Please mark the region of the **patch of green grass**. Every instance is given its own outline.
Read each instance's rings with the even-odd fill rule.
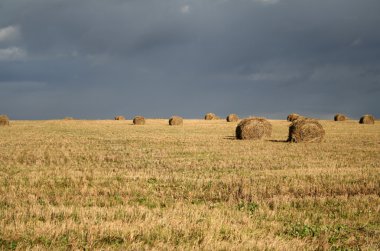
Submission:
[[[253,214],[254,213],[258,210],[259,206],[257,203],[253,202],[246,202],[242,201],[238,203],[237,208],[240,211],[245,211],[249,213],[249,214]]]
[[[3,249],[6,250],[16,250],[18,243],[17,241],[11,240],[5,240],[1,238],[0,239],[0,246],[3,251]]]
[[[140,195],[142,196],[137,196],[129,200],[128,204],[131,205],[137,205],[144,206],[150,209],[153,209],[158,207],[158,205],[154,200],[153,202],[150,198]]]
[[[112,235],[108,235],[106,236],[105,236],[96,241],[97,243],[97,245],[104,246],[102,245],[113,246],[118,246],[124,243],[125,241],[123,237]]]
[[[349,228],[345,225],[338,225],[330,227],[329,232],[329,236],[328,240],[330,244],[337,244],[337,242],[343,242],[347,239],[349,234],[350,234]]]
[[[316,237],[318,237],[321,233],[321,229],[319,226],[311,225],[300,223],[296,223],[294,224],[290,224],[287,228],[285,232],[286,235],[297,238]]]

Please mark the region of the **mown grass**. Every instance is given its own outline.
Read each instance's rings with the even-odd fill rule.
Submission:
[[[324,142],[317,144],[291,144],[285,142],[289,123],[284,121],[273,121],[273,134],[270,139],[259,141],[234,141],[235,123],[220,121],[185,120],[183,126],[169,127],[166,120],[147,120],[146,126],[133,126],[131,121],[11,121],[11,127],[0,127],[0,249],[195,249],[257,249],[292,250],[296,249],[365,250],[380,250],[380,125],[360,125],[355,121],[338,122],[321,121],[327,133]]]

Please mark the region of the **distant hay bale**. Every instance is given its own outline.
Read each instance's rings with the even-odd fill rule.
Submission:
[[[183,118],[178,116],[172,116],[169,120],[169,125],[173,126],[178,125],[183,125]]]
[[[118,115],[120,116],[115,116],[115,118],[113,119],[118,120],[125,120],[125,117],[123,116]]]
[[[229,114],[226,118],[227,122],[237,122],[239,119],[237,115],[235,114]]]
[[[287,116],[287,121],[288,121],[292,122],[300,117],[300,115],[295,113],[292,113]]]
[[[133,124],[136,125],[144,125],[145,123],[145,118],[142,116],[135,116],[133,120]]]
[[[205,120],[216,120],[220,118],[213,113],[207,113],[205,116]]]
[[[9,119],[7,115],[0,115],[0,126],[9,126]]]
[[[64,117],[63,121],[64,120],[74,120],[74,118],[72,117]]]
[[[373,124],[375,123],[375,119],[373,115],[365,114],[367,115],[364,115],[360,118],[359,123],[362,124]]]
[[[272,132],[272,125],[266,119],[262,118],[250,117],[252,118],[247,118],[242,120],[237,126],[235,131],[237,140],[238,139],[247,140],[251,139],[253,140],[260,139],[264,137],[270,137]]]
[[[294,121],[292,123],[289,128],[289,132],[288,141],[297,143],[302,142],[321,142],[325,136],[325,132],[322,126],[317,120],[308,118],[302,118]]]
[[[336,114],[334,117],[334,121],[343,121],[347,120],[347,117],[345,115],[341,114]]]

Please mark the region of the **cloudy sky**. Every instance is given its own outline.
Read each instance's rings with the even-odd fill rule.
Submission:
[[[202,117],[206,112],[214,112],[221,116],[234,112],[241,116],[256,115],[272,118],[284,118],[289,112],[297,112],[309,116],[329,118],[338,111],[355,118],[368,112],[380,118],[380,0],[152,0],[0,0],[0,113],[8,114],[12,119],[50,119],[68,116],[91,119],[107,119],[119,114],[129,117],[139,114],[149,117],[167,117],[175,114],[190,118]]]

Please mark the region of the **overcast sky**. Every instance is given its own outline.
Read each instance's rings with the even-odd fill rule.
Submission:
[[[50,119],[68,116],[91,119],[104,119],[119,115],[130,117],[139,114],[148,117],[158,117],[165,118],[175,114],[190,118],[202,117],[206,112],[213,112],[221,116],[234,112],[241,116],[256,115],[282,119],[290,112],[297,112],[309,116],[328,118],[339,111],[355,119],[368,112],[380,118],[380,0],[106,0],[0,0],[0,113],[8,114],[11,119]]]

